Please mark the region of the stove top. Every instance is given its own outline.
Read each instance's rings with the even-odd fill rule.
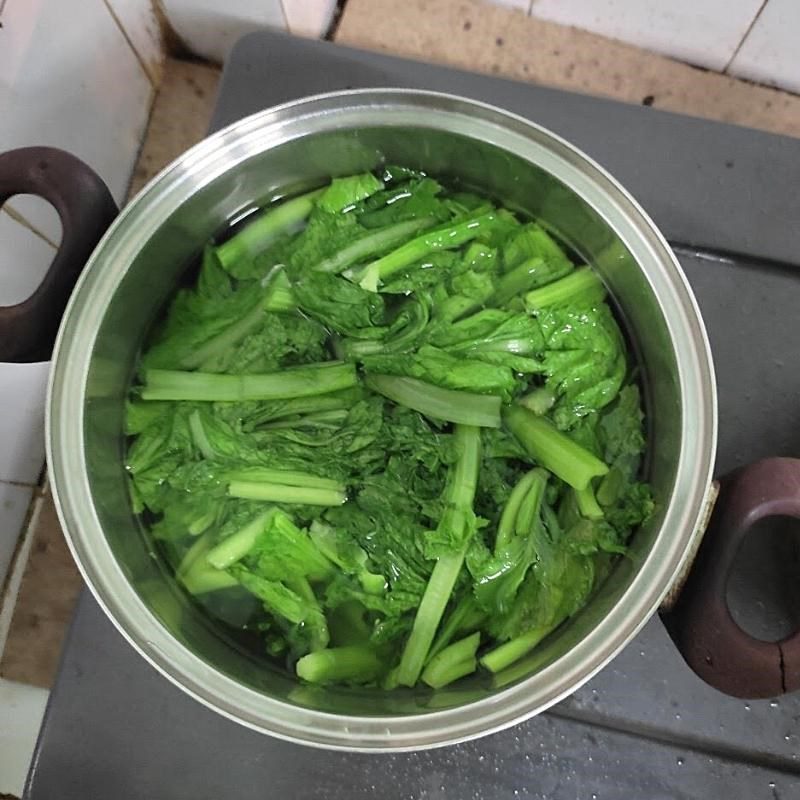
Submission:
[[[696,798],[788,798],[800,795],[800,693],[773,701],[742,702],[709,688],[686,667],[656,616],[606,670],[552,710],[510,730],[454,747],[420,753],[367,755],[327,752],[290,744],[246,730],[198,704],[159,675],[129,647],[85,590],[79,604],[41,732],[25,796],[31,800],[113,797],[117,800],[223,797],[386,798]],[[800,455],[800,336],[792,325],[800,304],[800,141],[740,128],[270,33],[257,33],[240,40],[226,66],[212,130],[279,102],[335,89],[386,86],[427,88],[471,96],[514,111],[566,137],[606,167],[635,195],[670,240],[695,291],[709,331],[720,390],[719,474],[764,455]],[[747,569],[733,575],[728,600],[751,631],[775,638],[800,623],[796,549],[786,548],[787,531],[777,522],[744,545]]]

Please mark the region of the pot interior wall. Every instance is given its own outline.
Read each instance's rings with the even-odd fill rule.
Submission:
[[[673,349],[664,316],[644,272],[637,266],[623,241],[593,209],[572,190],[535,165],[489,143],[435,129],[376,127],[356,130],[342,129],[293,139],[237,164],[206,181],[160,226],[135,257],[105,314],[94,347],[86,388],[85,440],[89,478],[99,518],[115,556],[145,603],[174,636],[213,667],[269,695],[322,710],[358,714],[417,713],[460,704],[498,690],[479,677],[467,685],[437,693],[410,691],[392,694],[300,687],[288,674],[270,666],[239,645],[188,598],[165,569],[143,527],[132,513],[126,482],[122,428],[124,402],[144,337],[203,243],[237,217],[266,199],[323,183],[328,177],[372,169],[383,163],[413,166],[448,181],[459,181],[545,223],[577,253],[600,272],[610,288],[630,341],[635,343],[643,375],[648,416],[650,452],[647,469],[656,494],[658,511],[650,523],[636,534],[630,557],[619,560],[612,574],[588,606],[529,657],[500,676],[500,685],[511,685],[557,659],[582,638],[620,600],[650,548],[670,500],[680,448],[681,394]]]

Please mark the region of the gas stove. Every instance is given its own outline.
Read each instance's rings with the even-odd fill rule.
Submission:
[[[186,696],[135,654],[85,590],[72,626],[40,736],[25,796],[31,800],[113,797],[117,800],[223,797],[386,798],[695,798],[786,798],[800,796],[800,693],[775,700],[745,702],[725,696],[704,684],[683,662],[657,616],[603,672],[548,712],[504,732],[453,747],[419,753],[375,755],[326,752],[284,742],[239,727]],[[242,39],[229,56],[212,125],[214,130],[258,110],[298,97],[346,88],[397,86],[447,91],[490,102],[535,121],[570,140],[614,174],[644,206],[672,244],[695,291],[709,331],[719,384],[720,437],[717,465],[719,475],[765,455],[800,455],[800,336],[793,325],[800,302],[800,141],[740,128],[271,33],[257,33]],[[742,625],[768,638],[784,634],[800,621],[796,551],[779,520],[747,541],[728,599]]]

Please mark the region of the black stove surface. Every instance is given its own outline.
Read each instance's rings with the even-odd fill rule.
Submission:
[[[286,743],[246,730],[198,704],[157,673],[129,647],[85,590],[75,616],[39,740],[25,796],[31,800],[251,798],[488,798],[658,800],[670,798],[787,799],[800,796],[800,693],[773,701],[742,701],[723,696],[700,681],[683,662],[656,616],[605,670],[552,710],[512,729],[469,743],[430,752],[390,755],[363,755],[327,752]],[[487,101],[527,117],[572,141],[613,173],[640,201],[674,246],[701,305],[715,357],[720,398],[719,474],[765,455],[800,455],[800,338],[795,325],[800,297],[800,141],[637,107],[269,33],[258,33],[239,41],[226,66],[212,128],[216,129],[260,109],[298,97],[343,88],[402,86],[449,91]],[[784,546],[789,532],[772,530],[745,545],[748,567],[733,578],[729,598],[752,631],[776,636],[798,621],[796,549]]]

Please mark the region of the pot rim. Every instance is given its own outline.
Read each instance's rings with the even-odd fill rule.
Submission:
[[[700,524],[711,483],[717,436],[716,386],[709,342],[695,299],[678,262],[661,233],[632,196],[598,164],[559,136],[519,116],[485,103],[445,93],[405,89],[363,89],[321,94],[285,103],[237,121],[197,144],[155,176],[122,211],[95,250],[77,284],[64,315],[53,354],[46,409],[46,444],[55,504],[70,550],[97,602],[127,641],[166,678],[208,707],[237,722],[287,740],[330,749],[366,751],[402,751],[424,749],[468,740],[504,729],[552,706],[590,679],[634,637],[658,607],[702,533]],[[190,196],[236,164],[290,139],[346,126],[392,126],[413,124],[482,138],[548,170],[591,205],[620,236],[640,265],[643,255],[660,269],[645,274],[660,302],[677,359],[682,396],[681,445],[672,497],[656,540],[626,590],[592,631],[555,661],[523,681],[467,705],[410,715],[368,717],[320,712],[266,696],[213,669],[170,634],[140,598],[118,564],[105,537],[94,505],[86,467],[83,436],[85,391],[92,350],[104,312],[137,252],[169,214]]]

